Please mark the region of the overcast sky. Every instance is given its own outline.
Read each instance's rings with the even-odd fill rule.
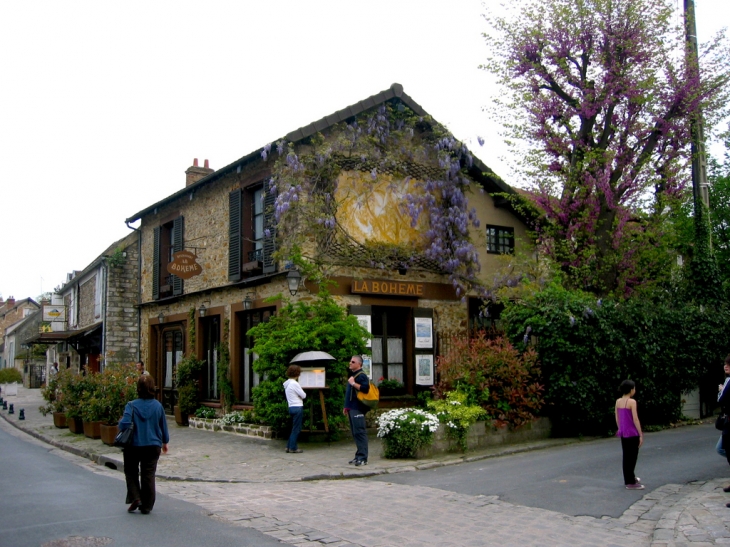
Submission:
[[[32,299],[64,282],[68,271],[83,269],[109,245],[130,233],[123,220],[184,186],[184,172],[197,157],[216,170],[293,130],[398,83],[419,104],[469,146],[491,168],[511,182],[497,128],[482,111],[495,92],[488,75],[477,68],[485,56],[483,8],[481,0],[408,0],[326,1],[278,0],[274,2],[230,1],[68,1],[0,0],[0,102],[0,153],[2,158],[0,296]],[[730,0],[696,0],[700,41],[730,22]],[[484,147],[477,144],[477,135],[485,139]]]

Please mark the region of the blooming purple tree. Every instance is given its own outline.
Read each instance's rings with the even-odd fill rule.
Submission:
[[[646,245],[656,244],[668,200],[676,199],[690,180],[690,116],[701,109],[709,126],[727,113],[730,53],[723,36],[718,36],[700,52],[700,67],[686,61],[683,26],[672,23],[681,20],[672,0],[525,0],[513,3],[509,15],[487,16],[492,30],[486,35],[490,54],[484,68],[496,75],[505,91],[497,101],[495,110],[519,159],[518,166],[540,217],[536,227],[547,252],[559,262],[572,285],[599,293],[628,292],[646,281],[642,272],[647,260],[641,256]]]

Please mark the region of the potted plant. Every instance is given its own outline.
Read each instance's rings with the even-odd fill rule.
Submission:
[[[177,425],[188,426],[188,416],[196,411],[198,404],[198,376],[204,365],[204,361],[198,360],[195,356],[190,355],[183,358],[177,365],[177,371],[176,375],[178,403],[174,408],[175,417]]]
[[[78,434],[83,433],[83,425],[81,411],[83,404],[83,395],[85,392],[88,381],[86,376],[81,376],[68,369],[58,373],[58,388],[62,402],[64,406],[67,424],[71,432]]]
[[[101,373],[89,373],[84,379],[84,388],[81,396],[82,402],[80,413],[82,418],[84,435],[89,438],[96,439],[100,438],[100,427],[105,405],[102,388]]]
[[[118,430],[118,423],[124,412],[125,405],[136,398],[136,382],[138,374],[133,364],[108,364],[101,375],[103,389],[104,407],[100,428],[101,440],[106,444],[112,446]]]
[[[46,404],[38,408],[44,417],[49,413],[53,414],[54,425],[58,428],[64,428],[68,427],[65,412],[65,408],[63,403],[59,386],[59,373],[51,377],[45,386],[41,389],[41,393]]]
[[[378,388],[381,396],[394,396],[401,395],[405,394],[405,387],[403,383],[397,380],[393,379],[386,379],[383,377],[381,377],[378,384]]]

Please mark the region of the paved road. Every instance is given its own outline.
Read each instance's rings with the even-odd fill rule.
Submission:
[[[613,438],[502,457],[412,473],[383,476],[371,479],[399,484],[424,486],[469,495],[499,496],[500,500],[531,507],[547,509],[574,516],[587,515],[599,518],[605,515],[617,518],[644,495],[658,486],[666,484],[684,484],[694,481],[704,481],[727,475],[730,470],[727,461],[718,456],[714,449],[719,434],[711,424],[685,427],[648,434],[640,453],[636,472],[646,486],[645,491],[628,491],[622,488],[621,453],[620,442]]]
[[[0,498],[2,502],[0,513],[0,547],[86,547],[110,545],[114,547],[152,545],[159,547],[201,546],[212,547],[253,546],[280,546],[279,541],[256,530],[238,527],[212,519],[198,506],[159,494],[155,508],[150,515],[128,514],[124,503],[125,487],[120,473],[109,471],[94,474],[68,460],[79,459],[24,436],[20,438],[0,428]]]

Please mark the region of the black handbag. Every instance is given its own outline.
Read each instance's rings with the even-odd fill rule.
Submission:
[[[130,427],[124,430],[118,432],[114,440],[113,446],[121,448],[125,448],[133,446],[134,430],[134,406],[132,403],[132,418]]]
[[[723,431],[725,428],[727,424],[727,415],[723,413],[721,413],[717,418],[715,424],[715,428],[721,431]]]

